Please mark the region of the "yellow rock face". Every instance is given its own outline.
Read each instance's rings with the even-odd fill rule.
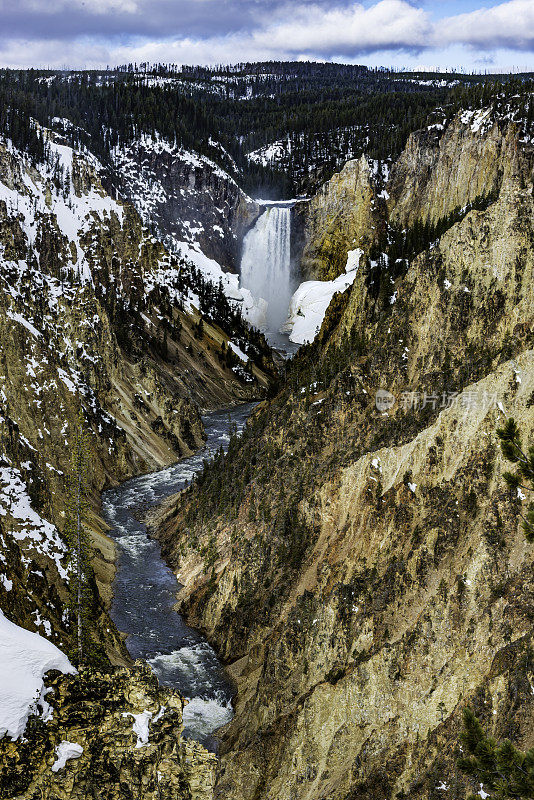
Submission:
[[[470,119],[464,122],[460,113],[447,128],[441,137],[437,137],[432,131],[415,133],[410,136],[405,149],[392,170],[388,187],[390,197],[388,203],[391,221],[401,227],[407,227],[418,219],[436,222],[456,209],[465,207],[476,199],[500,188],[502,181],[518,172],[519,162],[518,132],[514,125],[507,125],[503,133],[498,121],[481,131],[471,129]]]
[[[367,254],[370,243],[376,238],[376,226],[380,225],[379,203],[372,182],[369,163],[363,155],[361,159],[347,162],[341,171],[333,176],[309,202],[297,208],[297,212],[304,217],[304,245],[301,261],[301,269],[303,277],[323,280],[330,280],[343,273],[346,265],[348,251],[361,247]]]

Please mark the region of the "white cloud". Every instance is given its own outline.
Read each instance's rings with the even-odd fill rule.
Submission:
[[[190,63],[213,63],[271,59],[318,58],[337,56],[352,56],[387,49],[418,49],[424,46],[433,31],[428,16],[422,9],[415,8],[404,0],[382,0],[367,9],[358,3],[349,8],[329,10],[314,4],[297,4],[277,10],[258,30],[203,39],[177,39],[172,42],[146,43],[118,49],[123,61],[166,60]]]
[[[293,7],[287,21],[277,21],[263,30],[254,34],[254,41],[261,46],[269,46],[274,49],[289,53],[336,54],[361,53],[386,49],[410,49],[424,47],[432,31],[430,19],[424,10],[413,6],[404,0],[382,0],[369,8],[358,3],[349,8],[335,8],[329,10],[309,4]]]
[[[181,38],[152,41],[137,40],[124,45],[92,40],[27,42],[19,40],[6,42],[0,54],[0,63],[13,66],[48,65],[58,68],[65,65],[95,67],[133,61],[164,61],[208,64],[246,60],[254,61],[267,59],[318,58],[336,56],[353,57],[378,50],[422,48],[431,31],[429,19],[424,10],[415,8],[404,0],[382,0],[367,9],[358,3],[349,8],[326,9],[314,4],[299,4],[277,10],[268,22],[263,16],[259,20],[260,26],[257,30],[205,38]],[[94,7],[127,2],[131,0],[91,0]]]
[[[299,1],[273,7],[269,15],[259,3],[253,26],[244,25],[243,30],[197,36],[169,35],[165,38],[140,34],[120,37],[71,35],[51,40],[27,33],[23,41],[21,36],[5,37],[0,45],[0,66],[96,67],[127,62],[155,61],[208,64],[243,61],[307,59],[315,60],[332,59],[348,62],[368,61],[373,53],[390,64],[427,50],[432,61],[441,62],[439,56],[452,48],[467,47],[488,57],[498,48],[506,48],[509,52],[534,50],[534,0],[509,0],[496,6],[433,21],[426,9],[405,0],[380,0],[369,6],[358,3],[330,6],[323,2],[308,3]],[[105,30],[106,14],[115,19],[120,12],[144,17],[150,11],[146,0],[68,0],[70,8],[84,9],[100,16]],[[45,6],[50,13],[66,6],[67,0],[51,0]],[[211,5],[205,0],[190,0],[196,6]],[[41,1],[28,0],[43,8]]]
[[[534,0],[509,0],[509,1],[490,8],[485,8],[443,19],[436,27],[436,43],[460,43],[467,44],[483,49],[487,48],[504,47],[517,50],[528,50],[534,48]]]
[[[114,64],[115,60],[113,52],[110,48],[90,42],[70,42],[50,40],[38,41],[19,39],[11,39],[4,43],[0,50],[0,67],[25,68],[29,67],[59,69],[66,68],[102,68],[109,64]]]

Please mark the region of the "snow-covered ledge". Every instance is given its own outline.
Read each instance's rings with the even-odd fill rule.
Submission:
[[[289,335],[290,340],[295,343],[303,344],[312,342],[319,331],[332,298],[337,292],[343,292],[354,283],[363,250],[358,248],[348,252],[345,273],[331,281],[307,281],[301,284],[293,295],[290,302],[287,321],[281,330]]]
[[[55,669],[67,674],[74,674],[76,671],[65,654],[60,651],[55,645],[36,633],[31,632],[9,621],[0,609],[0,738],[7,734],[12,739],[18,739],[24,732],[30,714],[40,713],[45,721],[50,719],[52,711],[46,700],[46,690],[43,680],[45,674],[50,670]]]
[[[83,753],[83,747],[78,744],[65,740],[56,746],[55,752],[56,756],[56,760],[51,768],[52,772],[57,772],[65,768],[67,761],[74,759],[80,758]]]

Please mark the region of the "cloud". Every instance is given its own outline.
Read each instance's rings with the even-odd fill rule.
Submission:
[[[282,22],[276,21],[264,30],[254,34],[254,41],[260,46],[268,46],[276,50],[290,54],[330,55],[347,56],[394,49],[416,50],[425,46],[432,32],[432,26],[427,13],[403,0],[382,0],[369,8],[357,3],[349,8],[322,9],[317,6],[303,5],[293,7],[290,19]]]
[[[331,7],[326,3],[266,2],[262,0],[222,2],[218,0],[190,0],[185,4],[189,11],[180,16],[179,35],[173,36],[180,2],[173,2],[174,14],[163,15],[168,0],[159,0],[151,4],[151,19],[138,23],[139,10],[148,6],[145,0],[91,0],[91,19],[83,22],[82,17],[88,13],[83,0],[77,0],[76,6],[81,12],[64,13],[61,20],[57,19],[64,0],[50,0],[47,8],[31,21],[28,16],[28,0],[21,0],[26,23],[19,26],[18,17],[11,15],[11,36],[7,35],[10,26],[3,26],[4,47],[0,49],[0,62],[17,66],[44,63],[59,66],[74,63],[91,66],[128,61],[161,60],[183,63],[212,63],[270,59],[351,57],[387,49],[413,50],[422,48],[431,33],[431,24],[427,14],[404,0],[381,0],[367,9],[360,3]],[[104,5],[109,7],[108,14],[103,14]],[[161,29],[162,38],[154,38]],[[30,44],[33,38],[38,46]]]
[[[431,51],[432,57],[451,48],[465,46],[489,59],[496,48],[527,52],[534,50],[534,0],[509,0],[491,7],[434,20],[430,13],[438,0],[376,0],[364,3],[351,0],[155,0],[21,0],[0,0],[0,64],[15,66],[36,65],[94,67],[133,61],[158,61],[211,64],[274,59],[362,60],[380,52],[386,58]]]
[[[485,66],[491,66],[495,65],[495,57],[490,55],[486,56],[482,56],[476,59],[475,63],[478,65]]]
[[[506,48],[519,51],[534,51],[534,3],[530,0],[511,0],[490,8],[484,8],[447,18],[441,21],[436,31],[438,43],[459,43],[466,44],[479,49]]]
[[[288,18],[291,14],[290,0],[17,0],[0,0],[0,40],[28,38],[58,40],[71,40],[76,37],[102,37],[111,41],[115,39],[173,37],[185,40],[191,37],[200,39],[215,38],[239,32],[246,33],[262,28],[268,20],[282,8]],[[317,0],[317,7],[330,7],[333,0]]]

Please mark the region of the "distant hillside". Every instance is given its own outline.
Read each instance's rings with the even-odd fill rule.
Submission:
[[[28,122],[33,118],[48,127],[65,118],[70,123],[66,132],[72,145],[83,143],[108,164],[110,149],[139,140],[142,133],[163,138],[208,157],[234,175],[246,191],[279,197],[308,192],[330,176],[348,158],[367,153],[374,158],[396,157],[404,147],[409,133],[423,126],[429,113],[438,106],[455,106],[460,91],[473,87],[478,94],[493,90],[497,77],[395,73],[358,66],[328,64],[268,62],[210,69],[159,65],[129,65],[106,71],[0,71],[0,130],[25,150],[39,148]]]

